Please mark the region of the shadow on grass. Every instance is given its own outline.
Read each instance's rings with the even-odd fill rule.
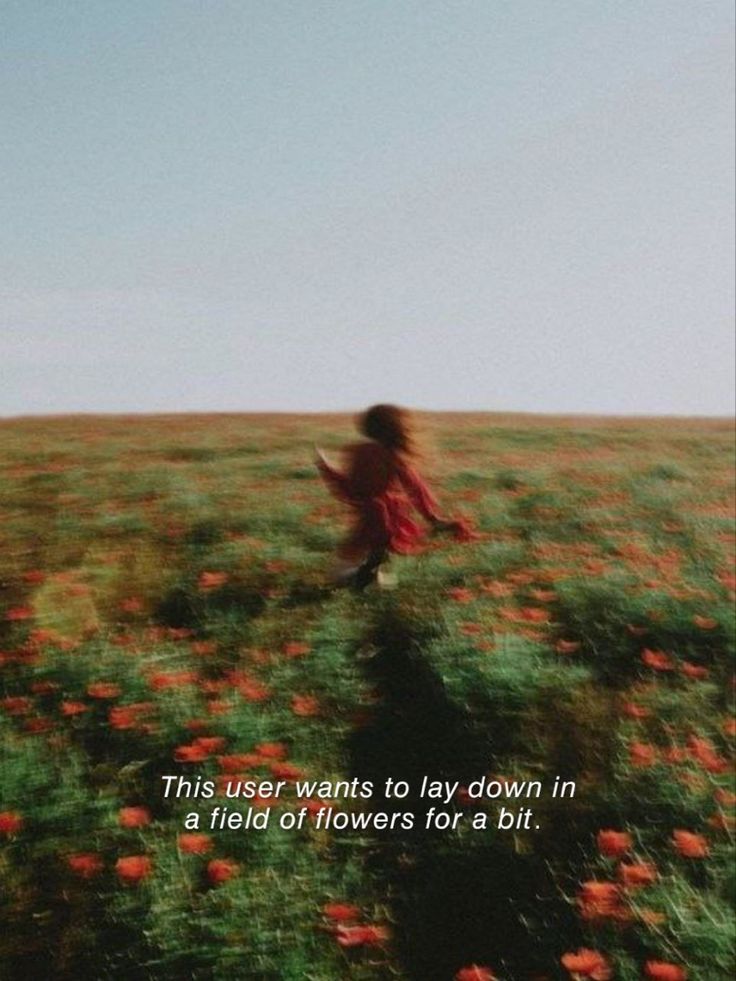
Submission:
[[[489,770],[489,748],[485,737],[473,726],[468,710],[450,701],[441,678],[422,653],[423,638],[397,607],[385,602],[378,608],[367,640],[373,656],[365,661],[365,671],[379,698],[372,719],[352,734],[350,748],[353,776],[374,782],[376,793],[371,803],[375,811],[412,811],[416,816],[413,830],[376,833],[371,850],[372,871],[385,885],[385,895],[392,912],[396,954],[407,977],[419,981],[449,981],[461,967],[477,963],[521,980],[551,967],[557,937],[576,933],[574,914],[559,896],[544,859],[535,853],[515,851],[515,837],[511,832],[467,831],[461,835],[426,828],[427,808],[463,813],[462,823],[470,825],[473,809],[418,798],[422,777],[466,784]],[[409,797],[386,800],[382,791],[388,777],[410,783]]]

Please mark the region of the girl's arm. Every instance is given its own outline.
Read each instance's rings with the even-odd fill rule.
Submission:
[[[350,499],[347,477],[330,463],[321,449],[315,445],[316,465],[328,488],[334,496],[344,501]]]
[[[438,531],[451,531],[459,541],[467,541],[477,537],[468,522],[464,518],[454,519],[445,518],[440,512],[438,503],[426,484],[416,470],[404,464],[399,471],[399,478],[411,502],[425,519]]]
[[[441,526],[444,520],[440,513],[438,503],[434,496],[417,471],[405,464],[399,468],[398,474],[399,479],[411,502],[423,517],[434,526]]]

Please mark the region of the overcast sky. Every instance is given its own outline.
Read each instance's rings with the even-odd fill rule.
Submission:
[[[74,411],[335,410],[389,399],[415,407],[598,413],[732,414],[734,405],[733,4],[729,0],[127,0],[5,0],[0,7],[0,415]]]

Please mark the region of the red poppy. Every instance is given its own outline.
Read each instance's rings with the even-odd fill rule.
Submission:
[[[467,968],[462,966],[455,976],[455,981],[496,981],[496,976],[489,967],[481,967],[477,964],[468,964]]]
[[[247,753],[221,755],[217,757],[217,761],[222,771],[229,774],[238,773],[243,770],[262,765],[264,760],[257,752]]]
[[[178,762],[198,763],[204,761],[209,757],[209,753],[203,747],[194,743],[179,746],[174,751],[174,759]]]
[[[459,629],[462,634],[466,636],[476,636],[484,632],[485,628],[482,624],[475,622],[464,622],[459,625]]]
[[[679,854],[686,858],[704,858],[708,856],[709,852],[709,847],[707,841],[704,836],[684,830],[674,830],[672,840],[674,845]]]
[[[644,966],[644,971],[645,977],[651,981],[686,981],[687,977],[687,973],[685,969],[677,965],[668,962],[654,961],[647,961]]]
[[[199,589],[204,592],[210,591],[218,588],[224,585],[228,579],[227,573],[223,572],[203,571],[199,576],[197,584]]]
[[[232,860],[226,859],[212,859],[207,866],[207,878],[212,885],[218,886],[227,882],[238,874],[239,870],[238,864]]]
[[[338,924],[336,931],[336,938],[339,945],[343,947],[368,946],[380,945],[389,939],[389,932],[385,927],[374,925],[362,925],[350,926]]]
[[[604,856],[610,858],[619,858],[626,854],[632,848],[632,839],[630,833],[606,829],[598,832],[597,838],[597,842],[600,853]]]
[[[127,597],[120,602],[120,609],[124,612],[133,614],[141,612],[143,605],[142,601],[136,597]]]
[[[32,709],[34,704],[32,699],[27,696],[10,696],[0,700],[0,706],[9,716],[18,716],[28,714]]]
[[[715,799],[721,806],[730,807],[736,806],[736,794],[724,788],[718,788],[713,795]]]
[[[201,833],[180,833],[177,838],[178,849],[185,854],[201,855],[206,853],[212,849],[212,840],[208,835]]]
[[[683,661],[680,667],[681,673],[687,677],[694,680],[703,680],[707,678],[709,674],[709,672],[707,668],[703,666],[694,664],[688,661]]]
[[[136,883],[148,877],[152,871],[152,863],[150,857],[143,855],[133,855],[119,858],[115,866],[117,874],[122,881],[126,883]]]
[[[675,664],[671,657],[664,651],[653,650],[645,648],[641,654],[641,660],[646,666],[658,671],[669,671],[674,670]]]
[[[462,968],[455,974],[454,981],[496,981],[496,977],[493,973],[490,968],[473,964]]]
[[[0,813],[0,833],[8,836],[17,834],[23,826],[23,819],[21,815],[14,811],[4,811]]]
[[[328,903],[323,906],[322,911],[327,918],[340,923],[344,923],[357,920],[360,916],[360,911],[358,907],[354,905],[346,903]]]
[[[582,884],[581,890],[578,898],[578,904],[581,917],[586,920],[590,920],[610,918],[621,919],[625,917],[625,910],[621,903],[621,893],[619,887],[616,883],[592,880]]]
[[[319,701],[314,696],[301,694],[293,695],[291,702],[292,712],[296,715],[302,717],[313,717],[318,715],[320,711]]]
[[[198,677],[195,671],[184,670],[173,672],[157,672],[148,676],[148,683],[152,689],[157,690],[179,687],[195,683]]]
[[[710,617],[698,615],[694,615],[692,619],[694,624],[699,628],[703,630],[710,630],[715,629],[718,625],[718,621]]]
[[[652,713],[649,709],[634,702],[626,701],[622,707],[622,714],[629,718],[636,719],[641,719],[649,717]]]
[[[60,707],[61,714],[66,717],[72,717],[89,711],[89,706],[83,702],[73,701],[62,701]]]
[[[108,721],[111,728],[122,731],[131,729],[142,728],[143,724],[142,720],[153,708],[153,704],[149,702],[142,702],[138,703],[131,703],[127,705],[117,706],[111,708],[108,715]]]
[[[562,639],[559,639],[555,645],[555,649],[557,653],[565,654],[569,654],[577,652],[581,646],[580,642]]]
[[[298,801],[298,807],[305,808],[308,814],[311,818],[315,818],[320,810],[324,810],[331,811],[335,809],[336,805],[328,800],[316,798],[305,798]]]
[[[652,864],[642,862],[629,864],[623,863],[619,866],[618,871],[619,878],[625,888],[635,888],[647,886],[651,884],[657,880],[658,875],[656,867]]]
[[[265,685],[260,682],[253,679],[242,679],[237,686],[237,690],[242,697],[247,701],[254,703],[262,702],[266,700],[270,697],[271,693],[270,689]]]
[[[68,856],[67,863],[72,872],[82,878],[87,879],[92,878],[101,872],[103,868],[103,863],[99,855],[95,853],[79,853]]]
[[[657,761],[656,749],[650,744],[634,741],[629,745],[629,755],[631,764],[636,767],[642,768],[654,765]]]
[[[147,826],[151,821],[151,814],[147,807],[143,806],[128,806],[120,809],[118,817],[118,822],[121,828],[133,829]]]
[[[263,742],[258,744],[254,747],[254,751],[262,757],[275,760],[281,760],[285,759],[288,753],[286,745],[280,742]]]
[[[87,689],[87,693],[90,697],[98,699],[110,699],[118,697],[121,693],[121,687],[115,683],[109,682],[98,682],[88,685]]]
[[[290,781],[299,780],[304,777],[304,771],[295,765],[286,761],[275,761],[269,765],[270,771],[274,777],[280,780]]]
[[[301,657],[307,654],[311,651],[311,645],[305,642],[291,641],[284,644],[284,654],[290,658],[296,658]]]
[[[191,643],[191,649],[192,653],[198,656],[209,656],[215,654],[217,650],[217,643],[213,641],[198,640]]]
[[[581,947],[576,953],[568,952],[561,957],[561,963],[568,972],[579,978],[589,978],[593,981],[608,981],[612,976],[612,970],[606,958],[597,951]]]
[[[448,596],[455,602],[466,604],[472,602],[475,598],[474,593],[469,589],[462,587],[453,587],[448,590]]]
[[[24,621],[33,617],[34,613],[33,609],[31,607],[23,606],[9,608],[6,612],[5,617],[7,621],[14,622]]]
[[[226,741],[225,737],[215,736],[199,736],[193,741],[196,745],[204,749],[208,754],[215,753],[224,748]]]

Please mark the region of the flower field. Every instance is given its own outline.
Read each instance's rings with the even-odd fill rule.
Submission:
[[[448,511],[470,518],[479,536],[469,544],[430,536],[424,553],[394,562],[398,588],[357,593],[329,588],[327,573],[346,516],[322,485],[311,459],[313,442],[332,452],[353,438],[351,420],[342,416],[243,416],[73,417],[0,421],[0,979],[24,978],[488,981],[601,980],[720,981],[734,972],[734,514],[733,425],[722,421],[568,419],[439,414],[421,417],[429,449],[421,467]],[[466,789],[483,775],[506,786],[515,781],[574,781],[575,795],[528,800],[537,828],[497,830],[496,813],[518,800],[475,798]],[[299,796],[304,781],[385,783],[388,777],[410,783],[407,799]],[[424,775],[456,788],[444,810],[462,815],[455,830],[425,829]],[[415,825],[341,827],[324,813],[414,812]],[[266,829],[208,827],[214,806],[271,815]],[[163,794],[166,774],[215,785],[214,798],[186,800]],[[227,789],[245,781],[285,783],[283,795],[233,799]],[[283,829],[277,816],[307,809],[302,828]],[[473,814],[489,815],[487,830],[472,830]],[[184,826],[192,812],[202,816],[198,829]]]

